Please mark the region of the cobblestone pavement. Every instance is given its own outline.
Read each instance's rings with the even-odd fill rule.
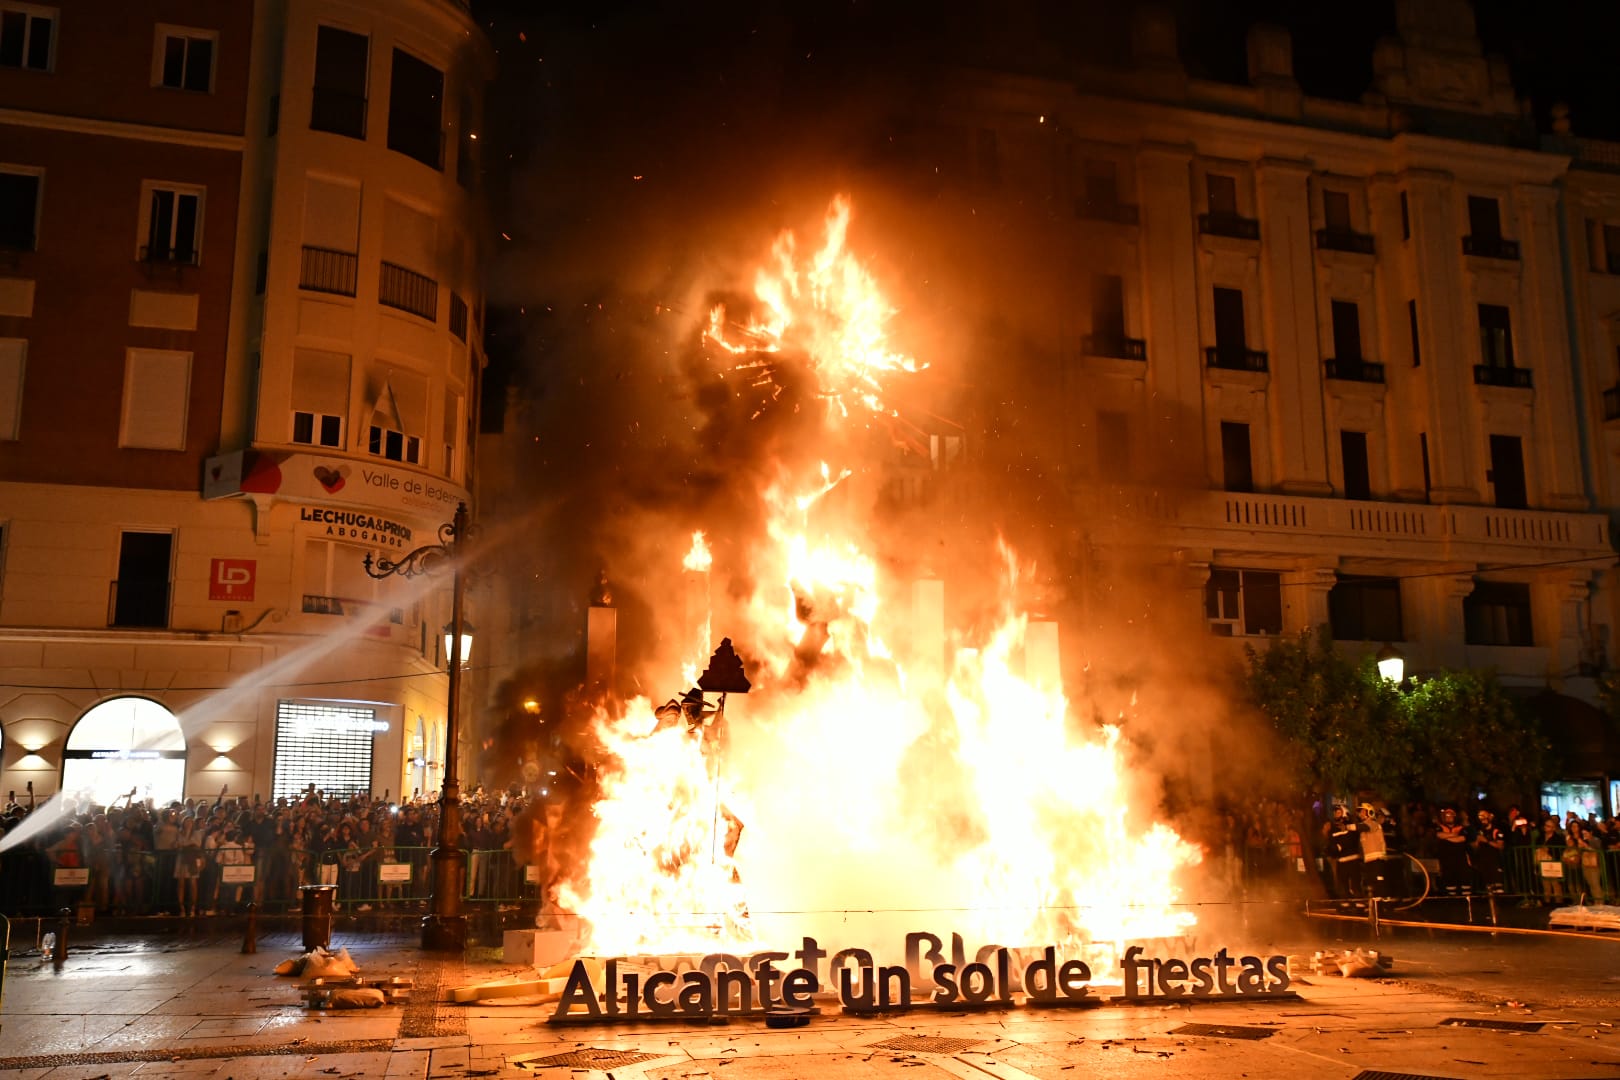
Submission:
[[[272,975],[275,963],[302,951],[296,934],[269,934],[246,956],[238,936],[104,936],[74,947],[61,972],[15,939],[0,1003],[0,1080],[93,1080],[125,1077],[368,1078],[554,1077],[558,1080],[777,1080],[886,1076],[1064,1080],[1072,1076],[1352,1078],[1433,1077],[1620,1077],[1620,937],[1591,940],[1438,936],[1411,931],[1377,943],[1397,959],[1388,978],[1354,980],[1308,975],[1296,982],[1298,1002],[1105,1005],[1093,1009],[947,1013],[919,1011],[877,1017],[840,1015],[833,1003],[803,1028],[773,1029],[752,1018],[725,1023],[587,1027],[548,1024],[553,1006],[527,997],[458,1005],[442,1000],[451,986],[530,975],[487,949],[447,958],[421,952],[412,935],[339,934],[333,947],[347,947],[367,977],[411,977],[417,987],[407,1003],[368,1010],[310,1010],[293,979]],[[1271,949],[1309,954],[1314,944]]]

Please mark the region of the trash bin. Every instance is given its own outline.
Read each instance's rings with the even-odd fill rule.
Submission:
[[[333,885],[302,885],[300,889],[302,904],[302,923],[303,945],[306,950],[317,948],[329,948],[337,887]]]

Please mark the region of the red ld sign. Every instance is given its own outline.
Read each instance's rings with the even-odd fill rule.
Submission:
[[[209,600],[250,601],[254,599],[256,569],[256,560],[244,559],[224,559],[216,558],[211,560],[209,583]]]

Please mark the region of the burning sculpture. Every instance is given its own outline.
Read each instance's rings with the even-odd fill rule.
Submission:
[[[743,321],[716,305],[703,335],[719,379],[759,400],[757,415],[774,407],[818,410],[814,452],[769,462],[770,481],[754,494],[764,526],[759,536],[694,537],[683,562],[668,569],[686,597],[670,617],[681,655],[665,677],[696,688],[660,709],[643,699],[604,707],[596,719],[599,781],[587,868],[560,886],[557,902],[582,918],[587,953],[736,952],[814,934],[892,943],[921,923],[1006,945],[1056,941],[1092,956],[1117,956],[1123,942],[1180,933],[1193,919],[1177,902],[1176,872],[1199,858],[1196,848],[1135,812],[1118,730],[1081,722],[1070,710],[1058,669],[1055,628],[1016,608],[1031,572],[1005,544],[994,559],[1003,599],[993,626],[946,649],[942,582],[902,576],[875,554],[872,493],[882,478],[866,452],[874,426],[905,437],[905,411],[893,404],[896,388],[926,367],[890,347],[886,326],[895,313],[865,266],[847,249],[851,204],[839,198],[828,211],[824,244],[807,254],[784,232],[755,278],[753,315]],[[756,686],[747,701],[710,709],[701,690],[738,690],[696,676],[712,644],[710,622],[737,636]]]

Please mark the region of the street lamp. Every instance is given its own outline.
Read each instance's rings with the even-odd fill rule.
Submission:
[[[1376,655],[1376,665],[1381,677],[1391,682],[1398,684],[1404,679],[1404,656],[1390,644],[1386,644]]]
[[[452,523],[439,526],[439,543],[420,547],[395,560],[379,555],[374,561],[369,552],[363,563],[369,576],[379,579],[394,575],[408,578],[432,572],[443,562],[449,563],[452,579],[452,618],[446,629],[446,657],[448,673],[445,765],[440,797],[440,821],[437,844],[430,853],[430,912],[422,921],[422,948],[433,951],[461,951],[466,941],[466,923],[459,907],[466,880],[467,856],[461,847],[461,809],[457,763],[459,694],[461,671],[471,649],[470,627],[464,618],[464,582],[460,561],[468,536],[468,510],[464,501],[458,504]]]

